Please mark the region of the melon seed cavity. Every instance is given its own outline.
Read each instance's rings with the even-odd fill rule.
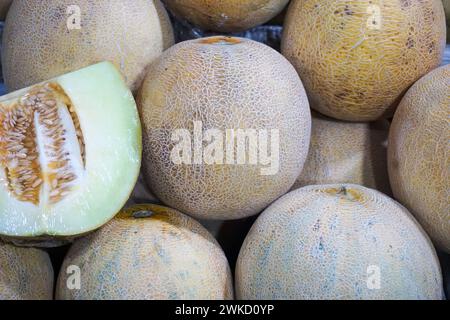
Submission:
[[[79,120],[74,107],[70,99],[56,82],[32,87],[29,91],[15,99],[0,103],[0,170],[4,171],[7,187],[14,198],[20,201],[29,202],[35,205],[46,204],[54,204],[60,201],[69,194],[77,179],[81,177],[85,166],[85,144]]]

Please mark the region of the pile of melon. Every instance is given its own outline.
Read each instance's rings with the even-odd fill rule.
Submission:
[[[1,67],[6,91],[0,99],[0,299],[124,300],[337,299],[360,300],[439,300],[449,296],[450,260],[450,65],[444,64],[449,15],[448,0],[401,1],[397,0],[274,0],[214,1],[192,0],[58,0],[36,1],[0,1],[0,19],[6,15],[1,46]],[[273,30],[283,30],[275,48],[251,38],[267,39]],[[192,30],[192,40],[180,41],[185,28]]]

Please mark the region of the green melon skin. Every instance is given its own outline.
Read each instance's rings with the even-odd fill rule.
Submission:
[[[77,180],[71,187],[68,194],[55,203],[46,202],[44,196],[39,197],[40,201],[37,205],[28,201],[18,200],[8,188],[6,174],[2,167],[2,156],[0,152],[0,236],[22,240],[30,240],[57,239],[82,235],[100,227],[110,220],[125,204],[134,187],[138,177],[141,163],[141,127],[135,101],[122,76],[110,62],[103,62],[45,82],[59,85],[70,99],[78,117],[85,144],[85,166],[77,172]],[[30,89],[23,89],[0,98],[0,126],[6,110]],[[45,189],[48,185],[42,184],[41,191]],[[67,133],[70,127],[65,127]],[[43,162],[39,159],[41,167]],[[75,161],[70,164],[75,166]],[[44,153],[40,152],[39,157]]]

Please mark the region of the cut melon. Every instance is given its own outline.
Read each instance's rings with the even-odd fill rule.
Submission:
[[[0,235],[15,238],[58,236],[64,237],[78,235],[94,230],[109,221],[121,208],[128,198],[137,180],[141,159],[141,129],[135,102],[121,75],[110,62],[103,62],[31,87],[0,97]]]

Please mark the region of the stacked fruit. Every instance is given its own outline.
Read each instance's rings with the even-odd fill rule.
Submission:
[[[48,299],[53,297],[53,268],[45,251],[28,247],[52,247],[71,242],[57,279],[56,299],[318,299],[443,299],[443,276],[434,246],[450,254],[450,165],[450,65],[438,68],[443,58],[446,34],[445,14],[441,0],[406,1],[396,0],[292,0],[287,10],[280,53],[262,43],[225,33],[243,31],[270,21],[287,6],[288,0],[205,1],[201,0],[165,0],[175,19],[184,20],[199,28],[220,34],[176,43],[170,18],[160,0],[57,0],[37,1],[14,0],[8,13],[2,43],[3,76],[10,93],[0,99],[0,237],[0,299]],[[237,220],[214,235],[240,252],[234,273],[219,242],[196,220],[220,230],[222,221]],[[235,240],[251,217],[259,215],[242,244]],[[144,181],[134,190],[140,172]]]

